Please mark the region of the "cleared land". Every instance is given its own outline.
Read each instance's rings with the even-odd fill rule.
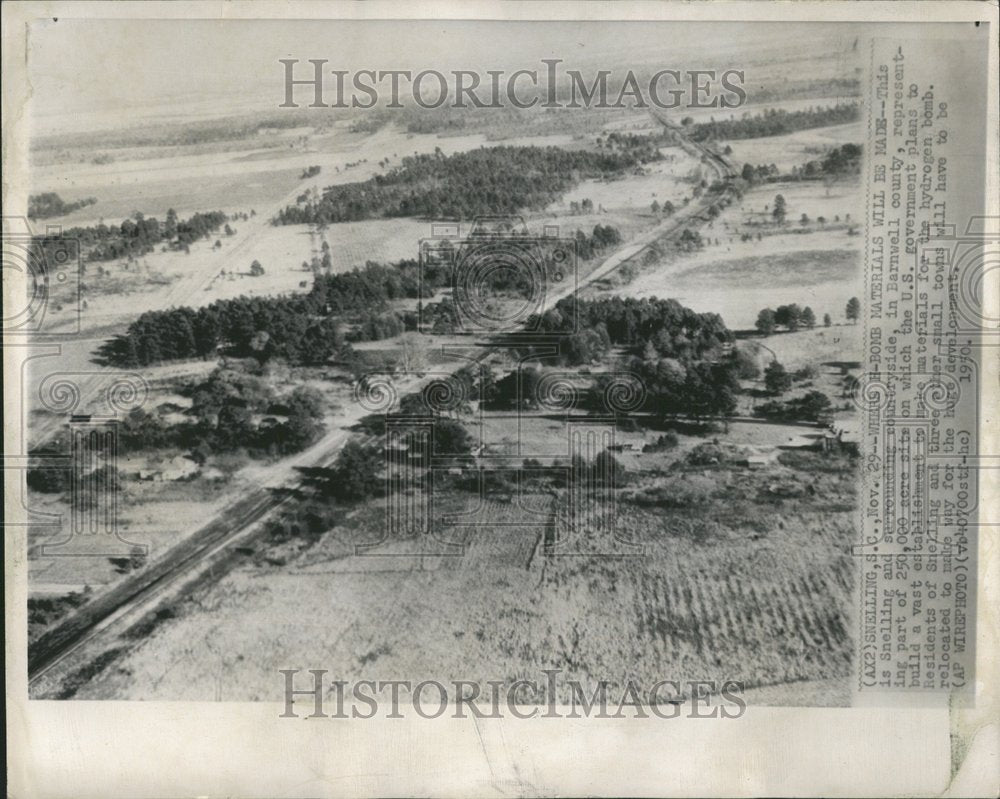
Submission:
[[[861,238],[850,220],[857,216],[857,183],[844,181],[827,188],[818,182],[776,183],[754,188],[702,229],[705,248],[691,253],[668,251],[625,286],[590,291],[639,297],[652,296],[673,298],[698,312],[718,312],[731,329],[751,329],[761,308],[793,303],[810,306],[820,321],[826,312],[836,321],[843,321],[846,301],[861,292]],[[770,212],[777,194],[784,196],[788,209],[786,222],[782,227],[773,226]],[[802,213],[810,222],[801,224]]]
[[[750,163],[755,165],[775,163],[783,172],[820,157],[829,149],[847,143],[859,143],[865,139],[860,123],[849,124],[799,131],[788,135],[754,139],[735,140],[727,143],[732,147],[732,158],[737,164]]]
[[[356,556],[353,545],[380,539],[384,513],[380,500],[357,509],[313,545],[264,545],[225,578],[171,604],[171,618],[76,693],[81,698],[278,699],[281,686],[275,675],[291,661],[329,669],[341,679],[446,678],[474,675],[511,681],[535,676],[541,668],[560,668],[592,689],[598,679],[621,680],[623,664],[639,679],[725,679],[739,673],[752,686],[838,678],[849,670],[850,644],[847,624],[853,565],[844,551],[852,535],[854,482],[849,471],[815,472],[777,464],[764,474],[731,467],[675,473],[677,507],[644,507],[625,500],[619,506],[618,522],[625,534],[645,547],[641,557],[550,557],[538,553],[545,526],[505,501],[494,499],[466,520],[468,527],[442,529],[442,537],[466,542],[459,557],[420,557],[403,542],[385,546],[382,557]],[[459,493],[440,497],[439,513],[469,511],[477,504]],[[835,702],[837,692],[823,682],[801,700]],[[795,499],[776,499],[769,491],[777,480],[797,487]],[[540,510],[548,500],[540,496],[533,501]],[[592,547],[594,533],[582,532]]]
[[[698,161],[680,147],[660,149],[665,160],[646,165],[642,170],[643,174],[623,176],[617,179],[608,181],[586,180],[566,193],[561,200],[551,205],[550,210],[567,212],[571,203],[591,199],[595,208],[603,207],[607,211],[630,211],[644,214],[649,212],[653,200],[661,205],[668,200],[679,207],[685,195],[690,194],[691,186],[687,179],[699,165]]]

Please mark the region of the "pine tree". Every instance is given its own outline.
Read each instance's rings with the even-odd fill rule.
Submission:
[[[860,316],[860,311],[861,309],[860,302],[857,297],[851,297],[847,303],[845,311],[846,318],[856,324],[856,323]]]

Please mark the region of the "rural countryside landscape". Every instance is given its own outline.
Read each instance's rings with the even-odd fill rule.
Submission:
[[[30,692],[39,699],[282,701],[282,669],[324,668],[336,680],[537,680],[544,669],[559,669],[558,701],[575,702],[572,686],[672,680],[741,681],[749,705],[849,705],[851,691],[860,430],[855,388],[861,368],[862,118],[857,40],[849,35],[730,40],[720,51],[624,45],[605,31],[595,35],[618,63],[647,76],[665,63],[744,71],[746,103],[662,110],[626,101],[609,108],[442,107],[310,108],[311,90],[299,88],[299,107],[281,108],[282,88],[239,105],[138,106],[128,124],[39,113],[34,119],[25,258],[33,272],[36,328],[24,376]],[[545,701],[522,684],[518,702]]]

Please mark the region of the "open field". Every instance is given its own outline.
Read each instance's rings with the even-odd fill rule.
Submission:
[[[753,139],[744,139],[727,142],[732,148],[732,160],[740,166],[744,163],[750,163],[756,166],[763,164],[776,164],[784,173],[811,160],[820,160],[826,151],[846,143],[859,143],[865,140],[860,121],[848,124],[805,130],[785,135]]]
[[[81,329],[89,331],[121,328],[143,311],[183,305],[199,307],[221,299],[239,296],[271,296],[308,290],[312,283],[312,272],[302,271],[301,262],[310,260],[319,250],[319,240],[307,225],[276,227],[261,225],[249,240],[243,237],[240,228],[252,224],[252,222],[235,222],[236,236],[230,238],[223,235],[196,242],[187,253],[172,250],[151,252],[130,265],[123,261],[87,264],[83,295],[86,305],[80,314]],[[250,264],[257,259],[264,267],[264,275],[250,276]],[[129,280],[124,291],[121,283],[123,275]],[[212,246],[216,240],[221,244],[218,248]]]
[[[757,103],[753,95],[749,93],[747,103],[737,108],[685,108],[682,115],[673,110],[672,116],[679,122],[681,117],[689,117],[696,123],[742,118],[757,115],[767,110],[776,109],[792,112],[816,108],[832,107],[841,104],[856,101],[857,97],[853,94],[807,97],[783,100],[767,100]],[[636,133],[659,132],[663,127],[647,113],[642,110],[605,124],[602,130]],[[737,142],[732,142],[734,150]]]
[[[231,213],[263,205],[276,196],[289,192],[297,185],[303,166],[286,164],[272,170],[247,171],[247,164],[235,163],[228,169],[221,169],[214,157],[198,167],[188,167],[189,159],[180,156],[167,159],[81,168],[61,165],[35,170],[33,192],[54,191],[68,201],[94,196],[99,202],[61,217],[44,222],[65,227],[94,225],[101,222],[116,223],[139,212],[162,219],[171,207],[182,216],[211,209]],[[309,156],[297,159],[309,165]]]
[[[406,259],[418,259],[420,240],[432,236],[431,222],[409,218],[393,219],[340,223],[328,226],[321,236],[329,243],[334,272],[344,271],[363,266],[369,261],[392,263]]]
[[[32,170],[32,193],[54,191],[68,201],[89,197],[97,198],[97,203],[45,222],[66,227],[120,221],[138,211],[161,219],[171,207],[182,217],[201,211],[218,210],[229,213],[267,206],[295,189],[320,188],[342,182],[362,181],[387,168],[377,163],[388,157],[388,167],[396,166],[404,156],[441,149],[446,155],[485,145],[488,139],[480,134],[447,137],[406,133],[390,126],[365,137],[341,127],[316,135],[309,129],[298,129],[263,148],[259,136],[227,143],[224,150],[197,145],[156,148],[124,148],[108,150],[111,162],[95,164],[92,160],[48,163],[44,152],[34,154],[39,162]],[[573,140],[564,134],[514,138],[503,143],[512,145],[566,145]],[[321,167],[320,175],[303,181],[301,172],[313,164]]]
[[[771,184],[750,191],[702,230],[707,246],[693,253],[666,253],[659,262],[643,270],[635,280],[613,292],[636,297],[656,296],[673,298],[696,311],[719,313],[730,329],[751,329],[761,308],[793,303],[811,306],[820,321],[826,312],[836,321],[842,321],[847,300],[861,292],[861,237],[850,235],[847,215],[858,216],[857,185],[845,183],[826,188],[817,182],[803,183]],[[785,226],[778,228],[771,224],[767,211],[779,193],[785,197],[789,214]],[[804,212],[811,222],[803,227],[798,220]],[[819,215],[828,220],[822,225],[815,220]],[[740,240],[744,232],[751,234],[751,240]]]
[[[842,677],[849,669],[848,609],[853,565],[843,549],[852,535],[852,478],[838,473],[798,476],[783,465],[764,475],[725,469],[714,476],[715,493],[689,494],[695,506],[653,510],[622,502],[617,523],[645,546],[643,556],[621,558],[540,556],[535,552],[543,529],[500,500],[491,500],[467,528],[446,533],[467,543],[461,557],[418,557],[399,542],[387,546],[397,557],[354,555],[353,545],[380,538],[382,501],[358,508],[311,547],[260,548],[252,561],[173,605],[174,618],[166,621],[78,691],[79,698],[271,700],[280,696],[277,669],[298,665],[329,669],[339,679],[513,679],[535,676],[541,668],[559,668],[591,689],[599,678],[617,686],[626,672],[644,680],[745,678],[749,687]],[[814,492],[808,499],[786,500],[780,512],[756,495],[774,479],[811,482]],[[441,507],[455,510],[474,507],[461,494],[441,497]]]
[[[132,477],[124,479],[124,490],[117,495],[117,530],[127,543],[110,542],[107,535],[74,535],[63,546],[52,549],[53,554],[42,554],[39,547],[53,545],[68,538],[71,515],[70,503],[64,498],[41,495],[32,495],[31,508],[34,513],[56,514],[60,521],[54,526],[35,525],[29,529],[29,581],[34,593],[36,584],[45,584],[50,592],[74,590],[86,586],[96,589],[119,580],[124,571],[113,560],[129,556],[129,543],[148,546],[148,559],[153,560],[187,536],[203,522],[207,515],[218,513],[240,488],[239,484],[224,486],[213,480],[198,478],[177,483],[165,482],[140,482]],[[118,466],[133,475],[133,465],[125,461]]]
[[[863,325],[846,323],[829,328],[818,328],[810,331],[800,330],[793,333],[783,333],[760,338],[760,342],[773,351],[780,362],[790,369],[798,369],[808,365],[816,365],[828,362],[853,361],[861,361],[862,354]]]
[[[626,175],[618,179],[609,181],[585,180],[568,192],[558,201],[550,206],[550,210],[567,211],[572,201],[579,202],[585,199],[592,200],[596,209],[602,207],[607,211],[627,211],[647,213],[654,199],[660,206],[667,200],[679,206],[684,197],[690,194],[692,186],[687,180],[692,171],[698,167],[698,161],[680,147],[661,148],[665,160],[651,163],[645,166],[641,175]]]

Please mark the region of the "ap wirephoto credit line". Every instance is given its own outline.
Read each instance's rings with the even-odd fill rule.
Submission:
[[[1000,335],[1000,210],[997,206],[997,6],[983,3],[432,4],[79,4],[23,2],[4,6],[3,355],[8,718],[12,796],[995,795],[998,787],[996,405]]]

